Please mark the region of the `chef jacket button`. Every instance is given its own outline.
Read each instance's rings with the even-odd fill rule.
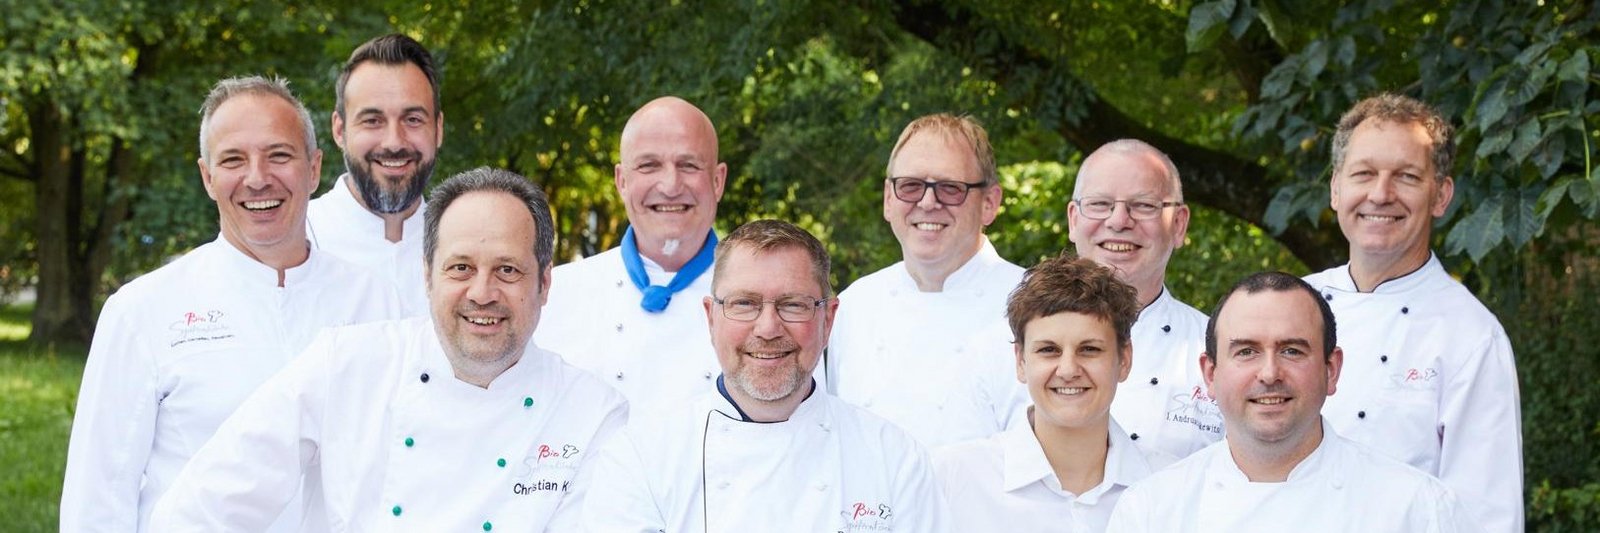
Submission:
[[[1331,293],[1324,293],[1324,297],[1326,301],[1331,301],[1333,297]]]
[[[820,484],[815,487],[816,490],[820,492],[822,491],[826,491],[828,487],[828,485],[824,484]]]
[[[1171,325],[1163,325],[1161,330],[1165,333],[1170,333],[1171,329]]]
[[[408,437],[403,440],[404,446],[409,447],[414,447],[414,440],[412,437]]]
[[[964,350],[963,347],[957,347],[953,350],[957,353],[963,353]]]
[[[713,373],[711,372],[707,372],[703,375],[705,379],[709,380],[713,379]]]
[[[1407,307],[1402,307],[1401,312],[1403,314],[1408,314],[1409,312],[1409,308]]]
[[[874,403],[873,401],[869,400],[862,403],[862,406],[870,408]]]
[[[619,371],[620,372],[616,373],[615,378],[618,382],[624,379],[624,373]]]
[[[615,282],[615,286],[620,288],[621,287],[623,286],[623,282],[622,280],[618,280]]]
[[[1139,439],[1139,435],[1137,433],[1133,433],[1129,436],[1131,440],[1137,440]]]
[[[1159,381],[1158,377],[1152,377],[1148,382],[1152,385],[1158,385]]]
[[[534,400],[531,396],[529,397],[524,397],[523,404],[525,408],[531,408],[534,404]]]
[[[624,325],[621,323],[617,323],[615,326],[615,331],[619,332],[619,333],[623,331]]]
[[[1381,355],[1380,358],[1380,362],[1385,363],[1387,363],[1388,359],[1388,355]]]
[[[493,526],[490,522],[487,521],[483,523],[482,528],[483,531],[491,531]]]
[[[1363,419],[1367,416],[1364,410],[1363,411],[1359,411],[1357,415],[1359,419]]]
[[[731,485],[731,483],[724,481],[718,485],[718,489],[722,489],[724,490],[728,489]]]
[[[425,383],[429,382],[430,376],[425,372],[420,375],[420,382]]]
[[[496,463],[498,467],[503,468],[506,466],[507,462],[504,458],[501,458],[497,459]]]
[[[402,509],[400,505],[395,505],[391,510],[392,514],[397,517],[401,515]]]

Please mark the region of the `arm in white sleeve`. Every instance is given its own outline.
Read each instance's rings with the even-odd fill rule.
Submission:
[[[329,384],[328,378],[338,330],[326,330],[291,364],[261,386],[222,424],[214,436],[193,456],[152,512],[151,531],[174,532],[263,531],[271,525],[300,489],[304,472],[316,465],[323,404]]]
[[[935,478],[934,468],[925,449],[913,444],[904,458],[896,478],[896,495],[894,501],[899,502],[900,508],[895,509],[894,530],[917,533],[942,533],[950,530],[951,521],[942,490]]]
[[[1461,368],[1452,373],[1444,391],[1440,422],[1441,450],[1439,464],[1439,477],[1486,530],[1500,532],[1520,532],[1524,530],[1523,481],[1520,403],[1514,360],[1509,340],[1496,323],[1490,335]]]
[[[582,461],[570,484],[570,488],[564,496],[545,531],[552,533],[575,531],[583,531],[582,524],[585,503],[593,483],[599,460],[598,454],[593,454]],[[628,414],[627,403],[620,401],[606,414],[603,422],[590,442],[589,448],[593,450],[602,450],[618,433],[627,420]]]
[[[60,507],[60,532],[110,531],[127,532],[139,530],[139,502],[144,473],[153,444],[158,404],[156,363],[139,342],[137,328],[130,324],[130,311],[114,296],[107,301],[96,329],[85,368],[72,427]]]
[[[602,445],[598,456],[594,458],[593,483],[585,497],[582,508],[583,531],[587,533],[655,533],[668,530],[664,515],[657,503],[646,474],[647,469],[636,448],[628,428],[623,428]]]

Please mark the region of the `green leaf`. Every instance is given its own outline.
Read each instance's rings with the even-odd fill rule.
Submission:
[[[1186,41],[1189,53],[1194,53],[1210,47],[1222,34],[1236,6],[1235,0],[1217,0],[1196,5],[1191,9],[1186,34]]]
[[[1236,39],[1241,38],[1257,18],[1257,10],[1247,3],[1242,5],[1231,14],[1229,25],[1229,35]]]
[[[1342,35],[1338,40],[1333,57],[1336,62],[1341,66],[1348,67],[1352,65],[1357,54],[1356,44],[1352,36],[1348,35]]]
[[[1482,203],[1452,228],[1446,239],[1446,249],[1448,254],[1466,253],[1477,262],[1505,238],[1504,212],[1504,199],[1502,195],[1495,195]]]
[[[1580,49],[1560,65],[1557,76],[1560,81],[1578,83],[1585,83],[1590,71],[1590,62],[1586,50]]]
[[[1539,217],[1543,219],[1547,219],[1561,203],[1574,181],[1579,179],[1575,177],[1569,176],[1559,180],[1553,185],[1544,191],[1537,200],[1536,211]]]
[[[1566,150],[1566,137],[1560,133],[1553,125],[1545,131],[1542,147],[1531,156],[1531,160],[1539,170],[1541,178],[1547,179],[1555,175],[1563,163]]]
[[[1515,138],[1508,147],[1507,151],[1516,164],[1522,164],[1538,145],[1542,133],[1540,121],[1535,117],[1530,117],[1517,127]]]
[[[1300,72],[1302,81],[1310,84],[1320,75],[1327,64],[1329,57],[1328,43],[1324,40],[1316,40],[1309,44],[1302,53],[1305,58],[1304,67]]]
[[[1261,98],[1266,99],[1281,98],[1288,94],[1301,65],[1302,58],[1298,56],[1292,56],[1276,66],[1272,70],[1263,80],[1261,86]]]
[[[1476,156],[1481,159],[1487,158],[1492,155],[1499,153],[1509,146],[1513,137],[1514,130],[1506,128],[1495,128],[1497,129],[1487,130],[1487,134],[1479,144],[1476,152]]]
[[[1506,78],[1502,76],[1491,82],[1485,90],[1482,101],[1478,104],[1476,121],[1479,129],[1485,131],[1493,129],[1501,119],[1505,116],[1509,109],[1505,93]]]
[[[1546,216],[1539,214],[1537,207],[1540,198],[1539,191],[1531,189],[1524,188],[1518,190],[1510,199],[1507,228],[1508,232],[1507,236],[1513,247],[1520,248],[1542,232],[1546,220]]]

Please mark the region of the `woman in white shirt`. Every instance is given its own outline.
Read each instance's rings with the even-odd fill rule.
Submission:
[[[982,440],[961,443],[938,450],[934,460],[956,531],[984,531],[1004,527],[1011,532],[1051,531],[1102,532],[1119,495],[1130,485],[1173,461],[1171,456],[1138,448],[1109,415],[1117,385],[1129,375],[1133,353],[1129,332],[1139,313],[1135,289],[1118,280],[1107,267],[1066,253],[1030,268],[1021,284],[1010,294],[1006,315],[1013,334],[1017,379],[1025,384],[1034,405],[1028,409],[1028,423]]]

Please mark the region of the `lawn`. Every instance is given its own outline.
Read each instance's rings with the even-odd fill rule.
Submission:
[[[0,307],[0,463],[10,469],[0,480],[0,529],[10,532],[52,532],[57,530],[57,511],[69,433],[86,352],[80,347],[55,349],[32,347],[25,342],[29,329],[29,307]]]

